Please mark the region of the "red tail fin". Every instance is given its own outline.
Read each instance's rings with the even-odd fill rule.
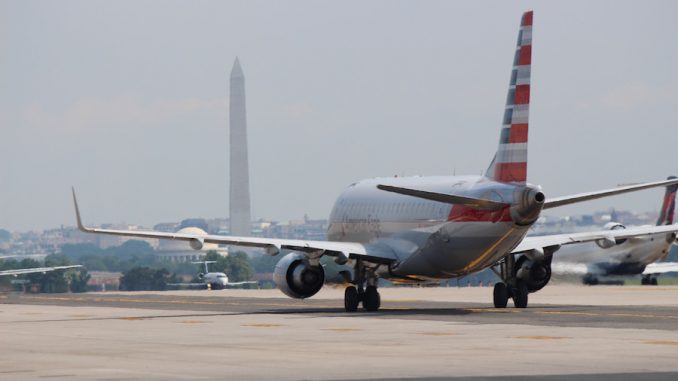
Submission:
[[[671,185],[666,188],[666,190],[659,218],[658,217],[657,225],[669,225],[673,224],[675,209],[675,204],[676,194],[678,190],[678,185]],[[671,176],[667,179],[675,179],[675,176]]]
[[[500,138],[499,147],[491,164],[485,176],[503,182],[514,182],[525,183],[527,178],[527,150],[531,68],[532,34],[533,11],[528,11],[523,14],[520,28],[507,97]]]

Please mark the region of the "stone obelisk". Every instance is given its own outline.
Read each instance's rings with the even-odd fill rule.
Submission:
[[[238,58],[236,58],[230,75],[230,234],[238,236],[249,236],[251,232],[249,177],[246,115],[245,80]]]

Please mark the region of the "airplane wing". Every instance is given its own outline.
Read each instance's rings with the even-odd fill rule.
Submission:
[[[678,262],[656,262],[648,265],[642,275],[657,274],[672,272],[678,272]]]
[[[606,190],[590,192],[573,195],[547,199],[544,203],[543,208],[544,210],[556,207],[610,196],[647,189],[655,187],[668,186],[678,184],[678,179],[670,179],[661,181],[646,183],[630,185],[620,187]]]
[[[225,285],[227,287],[234,286],[238,286],[250,284],[258,284],[258,282],[256,281],[243,281],[239,282],[230,282]]]
[[[646,226],[615,230],[606,230],[576,233],[525,237],[521,243],[513,250],[513,253],[519,253],[534,250],[542,250],[548,248],[557,248],[563,245],[604,240],[614,241],[624,239],[628,239],[651,235],[666,233],[678,233],[678,224],[673,225],[651,226]]]
[[[15,276],[24,274],[39,273],[44,273],[59,270],[63,270],[73,268],[84,267],[81,265],[72,265],[68,266],[45,267],[33,268],[19,269],[0,271],[0,276],[11,276],[11,275]]]
[[[132,237],[179,240],[188,242],[192,248],[198,250],[206,243],[222,244],[227,245],[263,248],[266,254],[273,256],[278,254],[282,250],[288,250],[305,253],[307,256],[317,258],[324,255],[335,257],[336,262],[342,264],[350,259],[361,258],[369,262],[380,263],[390,263],[398,259],[392,251],[378,246],[353,242],[320,241],[306,240],[227,236],[217,235],[203,235],[149,231],[123,230],[90,228],[83,225],[74,189],[73,197],[78,228],[83,232]]]

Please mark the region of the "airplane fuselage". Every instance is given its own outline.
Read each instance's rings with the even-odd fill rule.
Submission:
[[[228,285],[229,281],[225,273],[221,272],[210,272],[203,275],[203,281],[205,284],[209,284],[213,287],[217,287],[222,288]]]
[[[585,264],[589,273],[597,275],[635,275],[643,273],[647,265],[663,259],[667,256],[670,246],[675,240],[675,233],[664,233],[629,239],[621,243],[608,248],[603,248],[592,242],[565,246],[560,249],[554,260],[554,265],[561,263],[574,263]]]
[[[456,177],[441,176],[437,177],[419,177],[383,178],[364,180],[351,185],[337,198],[329,220],[328,239],[334,241],[361,242],[392,251],[399,260],[382,276],[424,278],[449,278],[479,271],[492,265],[518,245],[538,216],[540,208],[527,216],[523,214],[525,194],[538,191],[534,186],[496,182],[481,176],[470,176]],[[433,192],[465,196],[506,203],[507,207],[497,210],[481,210],[384,191],[377,188],[378,183]]]

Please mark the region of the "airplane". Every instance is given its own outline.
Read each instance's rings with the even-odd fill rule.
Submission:
[[[615,275],[641,275],[641,285],[658,285],[657,276],[669,272],[678,272],[678,263],[672,262],[657,262],[666,258],[672,244],[676,243],[676,232],[664,232],[640,237],[636,237],[612,241],[604,240],[565,246],[560,249],[553,262],[553,271],[557,273],[575,273],[583,275],[583,283],[591,285],[600,284],[599,277]],[[659,217],[656,224],[658,228],[674,224],[675,202],[678,185],[667,186],[663,199]],[[612,221],[605,225],[605,229],[612,230],[623,230],[627,227],[618,222]],[[669,180],[677,177],[671,176]]]
[[[369,179],[353,183],[337,198],[329,218],[328,241],[321,241],[213,235],[202,236],[163,232],[118,230],[87,227],[83,225],[74,189],[73,198],[78,228],[83,232],[133,237],[183,240],[197,251],[206,243],[262,248],[267,255],[277,255],[283,251],[289,251],[275,266],[273,278],[278,288],[289,297],[302,299],[312,297],[323,287],[325,275],[320,259],[324,256],[333,257],[336,263],[349,265],[354,269],[344,293],[344,307],[347,312],[356,311],[361,303],[365,311],[377,311],[382,303],[377,288],[379,278],[401,283],[423,283],[464,276],[491,267],[502,279],[494,285],[493,300],[495,308],[505,308],[510,297],[517,308],[527,308],[529,293],[538,291],[550,281],[552,255],[563,245],[580,242],[623,239],[647,234],[646,229],[639,228],[552,236],[526,237],[530,227],[537,221],[542,210],[650,188],[678,184],[678,180],[659,181],[548,199],[539,186],[527,183],[527,153],[531,66],[533,11],[527,11],[522,17],[512,67],[498,150],[484,175],[476,176],[396,177]]]
[[[202,286],[212,290],[223,289],[229,287],[235,287],[250,284],[256,284],[259,282],[253,281],[229,282],[226,274],[222,272],[209,272],[208,268],[208,264],[217,263],[217,261],[197,261],[192,264],[204,264],[204,273],[199,273],[198,276],[202,281],[202,283],[179,283],[167,284],[170,286],[187,286],[191,287]]]
[[[68,266],[42,267],[34,268],[17,269],[0,271],[0,276],[15,276],[26,274],[37,273],[41,273],[45,274],[45,273],[53,271],[69,269],[73,268],[84,267],[81,265],[70,265]]]

